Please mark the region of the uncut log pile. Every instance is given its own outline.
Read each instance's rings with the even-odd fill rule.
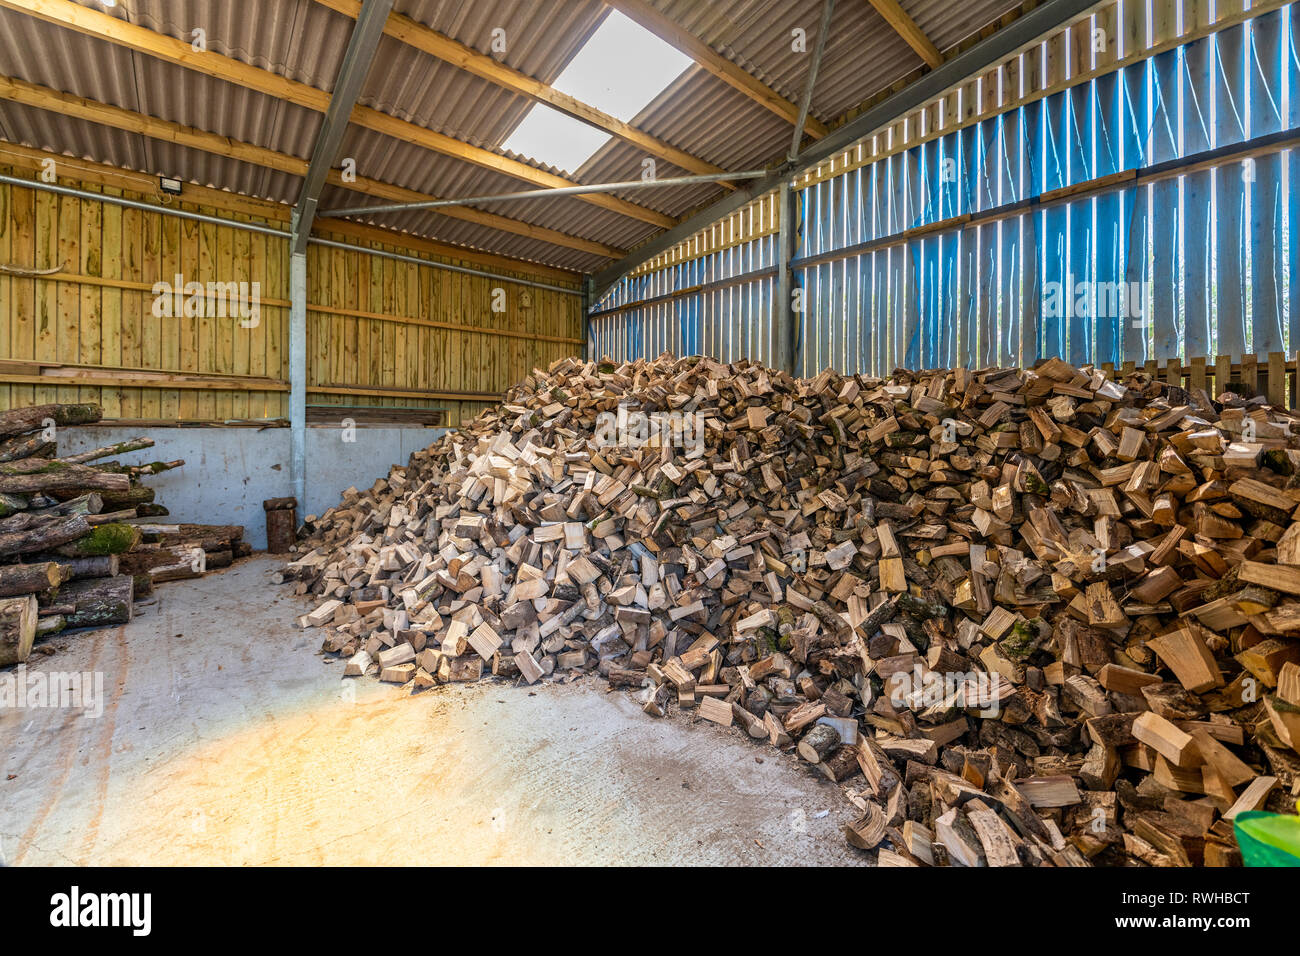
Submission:
[[[97,404],[39,405],[0,413],[0,667],[25,661],[39,638],[70,629],[121,625],[132,619],[135,600],[149,593],[156,582],[198,576],[210,567],[223,567],[250,550],[242,540],[242,527],[156,524],[167,509],[154,503],[154,492],[141,479],[184,465],[183,461],[131,463],[107,459],[152,447],[155,442],[143,437],[62,457],[56,453],[59,427],[97,422],[102,414]]]
[[[1231,820],[1246,809],[1292,812],[1300,778],[1300,447],[1296,414],[1226,392],[1216,398],[1133,374],[1120,383],[1053,358],[1032,369],[900,371],[887,380],[829,372],[801,381],[758,365],[665,357],[621,365],[565,359],[523,381],[498,405],[304,526],[306,534],[284,576],[321,601],[298,622],[325,629],[324,650],[346,659],[345,676],[373,675],[412,690],[490,676],[528,684],[594,674],[638,696],[648,715],[690,714],[782,752],[839,784],[860,815],[845,838],[881,865],[1239,865]]]

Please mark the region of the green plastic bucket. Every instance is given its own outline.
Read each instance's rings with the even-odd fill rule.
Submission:
[[[1239,813],[1234,821],[1235,833],[1246,867],[1300,867],[1300,816],[1288,815],[1257,811]]]

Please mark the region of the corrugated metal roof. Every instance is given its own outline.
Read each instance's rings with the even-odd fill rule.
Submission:
[[[301,158],[309,157],[321,123],[320,113],[5,9],[0,12],[0,72],[69,93],[253,143]],[[313,0],[260,0],[255,4],[210,0],[121,0],[109,10],[95,0],[77,0],[81,5],[188,42],[202,28],[210,50],[323,90],[332,90],[354,22]],[[359,99],[362,104],[496,153],[531,106],[531,101],[385,36]],[[394,10],[543,82],[552,82],[609,11],[597,0],[397,0]],[[0,100],[0,132],[6,139],[154,174],[161,173],[286,203],[297,198],[297,177]],[[758,168],[782,157],[792,134],[789,123],[701,69],[689,70],[643,110],[633,125],[669,144],[726,169]],[[799,100],[811,53],[792,50],[792,29],[805,29],[809,51],[815,42],[823,0],[650,0],[656,8],[792,101]],[[838,0],[810,112],[826,123],[920,66],[920,59],[865,0]],[[355,158],[361,175],[442,197],[494,194],[533,187],[510,176],[354,126],[345,139],[342,155]],[[586,272],[608,263],[599,256],[425,211],[382,217],[384,225],[442,241]],[[575,197],[487,204],[488,211],[619,248],[630,249],[658,231],[656,227]],[[971,0],[957,9],[944,0],[902,0],[902,5],[942,50],[1017,6],[1016,0]],[[590,157],[573,179],[596,182],[639,178],[646,152],[615,138]],[[630,192],[623,198],[675,218],[725,194],[722,186],[707,184]],[[322,207],[366,204],[364,195],[330,187]],[[682,171],[658,158],[657,176],[681,175]],[[505,51],[493,50],[494,30],[504,31]]]

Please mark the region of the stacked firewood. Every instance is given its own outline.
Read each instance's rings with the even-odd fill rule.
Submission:
[[[594,673],[641,696],[647,714],[684,711],[785,751],[841,785],[862,814],[846,838],[886,865],[1230,864],[1239,861],[1230,821],[1245,809],[1291,810],[1300,780],[1300,446],[1290,427],[1300,416],[1225,392],[1214,399],[1137,374],[1120,383],[1053,358],[1030,370],[899,372],[887,380],[827,372],[805,381],[753,364],[666,357],[620,365],[566,359],[532,375],[495,407],[304,526],[308,536],[285,575],[324,600],[299,623],[326,628],[325,651],[345,656],[347,676],[371,674],[415,689],[492,675],[529,683]]]
[[[206,568],[222,566],[247,551],[239,527],[152,524],[147,521],[168,514],[141,479],[185,464],[181,461],[129,464],[102,460],[151,447],[155,442],[145,437],[61,457],[57,453],[58,428],[100,421],[101,408],[92,404],[47,404],[0,413],[0,666],[25,662],[36,640],[68,629],[119,625],[132,620],[134,601],[149,593],[154,582],[197,576]]]

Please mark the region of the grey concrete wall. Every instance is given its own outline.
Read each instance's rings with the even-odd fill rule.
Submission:
[[[155,447],[123,456],[127,462],[184,459],[184,466],[144,480],[156,493],[156,501],[169,509],[171,521],[244,525],[247,539],[259,551],[266,546],[265,518],[261,504],[264,499],[292,495],[289,472],[290,434],[288,428],[122,428],[111,425],[62,428],[58,436],[59,453],[65,455],[142,436],[155,440]],[[307,430],[307,500],[299,515],[319,514],[338,501],[342,491],[352,485],[365,490],[393,464],[405,464],[411,453],[436,441],[447,429],[404,427],[357,427],[346,442],[341,428],[313,426]]]

